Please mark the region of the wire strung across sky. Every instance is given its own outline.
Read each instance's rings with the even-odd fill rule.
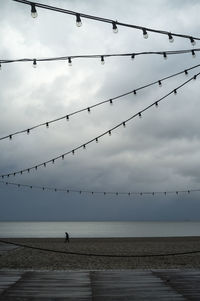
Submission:
[[[123,53],[105,54],[101,54],[81,55],[74,55],[58,57],[40,58],[31,58],[11,59],[0,59],[0,67],[2,63],[3,64],[14,63],[33,62],[33,67],[36,68],[37,66],[37,62],[42,62],[63,61],[67,61],[69,66],[72,66],[72,60],[77,59],[90,59],[99,58],[102,65],[104,65],[105,61],[105,58],[112,57],[131,57],[131,59],[133,59],[137,56],[144,55],[162,55],[164,59],[167,59],[168,54],[169,55],[175,55],[182,54],[191,53],[194,58],[196,56],[196,52],[200,52],[200,48],[195,48],[193,49],[177,50],[173,51],[169,51],[139,52]]]
[[[198,67],[200,67],[200,64],[194,66],[179,72],[160,79],[161,80],[158,80],[140,87],[130,91],[114,97],[86,107],[73,112],[68,114],[49,121],[44,122],[28,128],[29,129],[25,129],[18,131],[14,132],[2,137],[0,137],[0,140],[8,139],[12,140],[13,136],[18,135],[24,133],[30,134],[31,131],[37,128],[42,126],[46,126],[46,128],[49,128],[49,124],[65,119],[69,121],[70,116],[72,116],[80,113],[86,111],[91,112],[91,109],[104,104],[109,103],[112,105],[114,101],[115,101],[120,98],[122,98],[128,95],[133,94],[137,95],[137,91],[144,89],[153,85],[157,84],[161,87],[162,86],[162,82],[176,76],[180,75],[184,73],[188,76],[188,71],[192,70]]]
[[[112,25],[113,32],[116,33],[118,32],[118,27],[116,26],[121,26],[139,30],[141,30],[145,39],[148,38],[148,33],[151,32],[168,36],[170,42],[173,42],[175,36],[177,37],[189,39],[193,46],[194,44],[195,46],[195,40],[200,40],[200,38],[189,35],[182,34],[166,31],[155,29],[145,27],[126,23],[119,22],[119,21],[101,17],[86,14],[56,7],[51,6],[44,4],[31,1],[23,0],[13,0],[13,1],[28,5],[30,5],[31,9],[31,14],[33,18],[37,17],[37,12],[36,7],[67,14],[72,15],[76,17],[76,24],[79,28],[82,24],[81,18],[91,19],[92,20],[100,22],[109,23]]]
[[[108,134],[111,136],[112,132],[113,131],[122,126],[125,128],[126,127],[126,123],[130,121],[138,116],[141,118],[142,117],[142,113],[154,106],[158,107],[159,102],[160,102],[168,97],[169,95],[174,94],[176,95],[178,90],[187,84],[191,81],[196,79],[200,74],[200,72],[195,75],[165,95],[159,99],[155,101],[143,109],[133,115],[127,119],[119,123],[113,127],[88,141],[78,146],[73,149],[62,154],[47,161],[38,164],[28,168],[6,174],[1,174],[0,177],[3,179],[5,177],[15,176],[27,172],[29,173],[32,169],[36,171],[39,167],[46,167],[46,165],[50,163],[54,164],[58,159],[62,159],[62,161],[65,157],[65,156],[70,154],[74,155],[76,150],[82,149],[86,149],[86,146],[93,142],[94,142],[98,143],[99,139]]]
[[[81,194],[86,195],[84,194],[97,195],[102,195],[106,196],[111,195],[122,196],[141,196],[146,195],[150,196],[159,195],[164,194],[162,195],[177,194],[175,195],[182,194],[189,194],[195,192],[200,192],[200,189],[192,189],[180,190],[160,191],[142,191],[136,192],[130,191],[126,192],[114,191],[100,191],[92,190],[80,189],[60,188],[55,187],[41,186],[29,184],[16,183],[4,181],[0,181],[0,185],[1,184],[18,187],[19,188],[24,188],[35,189],[44,191],[49,192],[57,192],[72,193]]]

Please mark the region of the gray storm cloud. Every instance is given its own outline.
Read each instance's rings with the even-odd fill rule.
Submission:
[[[109,136],[100,139],[98,144],[94,142],[87,146],[86,150],[80,150],[53,164],[25,174],[7,179],[12,182],[84,190],[109,191],[156,191],[198,189],[200,175],[199,168],[200,148],[199,125],[199,77],[181,89],[176,96],[172,95],[159,104],[158,108],[154,107],[144,113],[141,119],[136,118],[126,124],[126,128],[120,127]],[[99,59],[75,59],[71,68],[66,62],[39,62],[36,69],[32,68],[32,62],[3,64],[0,76],[0,135],[3,136],[64,115],[126,92],[198,64],[199,53],[195,59],[189,54],[169,56],[165,62],[162,56],[154,55],[139,56],[133,61],[128,57],[106,59],[105,65],[101,65]],[[76,27],[74,17],[39,9],[37,19],[31,19],[29,6],[11,1],[2,0],[0,4],[1,15],[0,26],[0,59],[5,59],[66,56],[70,55],[175,50],[192,48],[191,43],[185,39],[176,38],[173,44],[169,43],[168,37],[151,33],[146,41],[140,31],[119,27],[119,34],[113,34],[111,25],[83,19],[81,28]],[[199,199],[198,193],[177,195],[137,196],[130,198],[123,196],[86,195],[45,192],[13,187],[0,184],[0,220],[33,220],[37,219],[68,220],[123,220],[198,219]],[[188,77],[182,75],[164,82],[161,88],[156,85],[138,92],[136,96],[132,94],[115,102],[92,109],[90,114],[84,112],[71,117],[69,122],[63,120],[50,125],[48,129],[42,127],[34,130],[28,135],[24,134],[13,137],[12,141],[6,140],[0,141],[0,158],[1,174],[12,172],[33,166],[62,154],[86,142],[138,112],[184,82],[199,71],[198,67],[189,73]],[[198,12],[200,8],[199,1],[116,1],[70,1],[52,0],[45,3],[51,5],[148,27],[196,36],[200,36],[198,30],[200,23]]]

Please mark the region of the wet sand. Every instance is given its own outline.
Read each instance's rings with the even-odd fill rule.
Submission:
[[[121,257],[117,258],[113,257],[97,257],[91,256],[69,255],[31,249],[20,247],[21,248],[11,249],[6,252],[2,252],[0,256],[0,269],[56,270],[97,270],[120,269],[160,269],[183,268],[200,268],[200,253],[184,255],[172,256],[146,257],[145,258],[139,257],[130,258]],[[171,237],[169,238],[82,238],[78,238],[70,239],[70,243],[65,243],[65,239],[55,238],[33,238],[3,239],[9,241],[24,244],[31,246],[62,251],[102,254],[123,255],[167,254],[165,253],[187,252],[200,250],[200,237]]]

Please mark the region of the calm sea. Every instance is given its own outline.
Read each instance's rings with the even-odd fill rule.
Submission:
[[[139,222],[109,222],[104,222],[0,222],[0,237],[2,238],[9,237],[7,238],[19,237],[23,238],[38,237],[49,237],[60,238],[65,236],[65,232],[69,233],[70,237],[78,238],[105,237],[157,237],[180,236],[200,236],[200,222]]]

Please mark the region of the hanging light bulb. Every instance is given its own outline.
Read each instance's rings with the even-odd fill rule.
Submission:
[[[173,92],[174,92],[174,95],[177,95],[177,90],[175,88]]]
[[[126,123],[124,122],[122,123],[124,128],[126,127]]]
[[[108,131],[109,135],[110,137],[111,135],[111,130]]]
[[[171,43],[175,42],[174,41],[173,37],[171,33],[168,34],[169,40],[169,42]]]
[[[36,59],[33,59],[33,68],[36,68],[37,67],[37,63]]]
[[[71,57],[68,57],[68,66],[72,66],[72,62]]]
[[[193,50],[191,51],[192,53],[193,58],[197,57],[196,56],[195,51]]]
[[[64,155],[62,155],[62,160],[64,160]]]
[[[30,132],[30,129],[27,129],[27,136]]]
[[[2,69],[1,62],[0,64],[0,71]]]
[[[89,106],[87,109],[88,113],[92,112],[91,111]]]
[[[109,101],[112,106],[113,102],[111,98]]]
[[[118,29],[116,23],[117,22],[112,22],[113,30],[114,33],[118,33]]]
[[[193,79],[196,80],[197,76],[198,75],[194,75]]]
[[[142,115],[140,111],[138,115],[140,119],[141,117],[142,119]]]
[[[96,143],[98,143],[98,138],[95,139]]]
[[[104,65],[105,63],[104,56],[101,56],[101,64]]]
[[[76,14],[76,23],[77,27],[81,27],[82,25],[80,14]]]
[[[141,29],[143,30],[143,36],[146,40],[148,38],[148,34],[146,29],[145,28]]]
[[[34,3],[31,3],[31,15],[34,19],[35,18],[38,16],[35,5]]]
[[[156,100],[155,105],[157,108],[158,106],[158,102]]]
[[[84,143],[83,148],[84,149],[86,149],[86,145]]]
[[[35,170],[37,170],[37,166],[35,166]]]
[[[50,123],[46,122],[46,128],[49,128],[49,124]]]
[[[73,156],[75,153],[75,151],[73,149],[72,152]]]
[[[131,57],[132,60],[134,60],[135,56],[135,54],[132,54]]]
[[[196,45],[196,42],[193,37],[190,37],[190,41],[193,46]]]
[[[160,88],[161,86],[162,88],[162,83],[160,79],[158,82]]]
[[[163,52],[163,56],[165,60],[167,59],[167,55],[166,52]]]
[[[134,95],[138,94],[137,93],[136,90],[133,91]]]
[[[66,120],[69,121],[69,115],[66,115]]]
[[[9,135],[9,139],[12,140],[12,135]]]
[[[186,70],[184,71],[185,75],[188,75],[188,71]]]

